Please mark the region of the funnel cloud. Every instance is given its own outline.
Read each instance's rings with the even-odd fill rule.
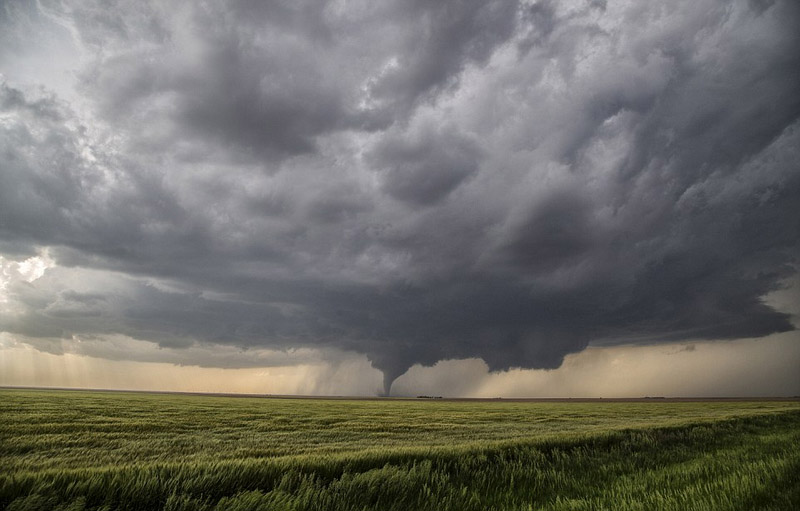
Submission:
[[[671,0],[654,4],[597,1],[275,2],[226,1],[213,3],[68,0],[8,1],[0,9],[0,330],[44,351],[56,352],[84,342],[91,356],[135,359],[122,340],[147,341],[172,350],[199,346],[315,353],[364,355],[384,376],[382,394],[411,367],[453,359],[482,359],[490,372],[517,368],[559,368],[567,355],[595,346],[754,338],[795,329],[790,315],[764,300],[797,275],[800,229],[800,8],[796,1]],[[198,365],[247,366],[246,357],[212,357],[206,349]]]

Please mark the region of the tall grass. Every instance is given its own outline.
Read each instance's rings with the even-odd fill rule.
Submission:
[[[60,393],[32,394],[52,407],[48,412],[21,404],[3,411],[21,431],[11,432],[3,425],[0,447],[4,469],[0,479],[0,505],[10,510],[90,509],[247,510],[269,509],[316,510],[359,509],[404,510],[570,509],[660,510],[800,509],[800,411],[795,403],[665,403],[662,408],[648,403],[570,404],[549,408],[529,403],[458,403],[299,401],[252,400],[252,405],[272,410],[270,426],[286,421],[308,425],[297,429],[290,445],[297,453],[228,456],[229,447],[242,454],[235,437],[249,447],[272,434],[261,422],[242,420],[253,411],[237,399],[207,401],[176,396],[132,395],[145,402],[174,401],[169,407],[151,406],[150,415],[138,416],[105,395],[70,393],[68,407]],[[207,417],[201,424],[227,428],[225,434],[209,428],[204,435],[174,419],[172,406],[184,409],[185,417],[196,417],[194,407],[227,409],[231,422],[224,426]],[[401,431],[438,423],[437,435],[422,429],[418,443],[412,433],[399,435],[396,443],[387,442],[383,432]],[[549,428],[531,428],[532,434],[509,437],[503,429],[526,430],[514,421],[530,421],[543,417]],[[63,418],[82,408],[85,415],[90,409],[101,426],[95,439],[88,415],[71,427]],[[125,443],[158,438],[161,454],[145,449],[139,458]],[[320,425],[333,417],[350,420],[337,437]],[[108,425],[117,423],[125,435],[109,435]],[[116,449],[129,453],[129,460],[117,464]],[[40,446],[56,459],[43,460],[35,450]],[[28,438],[28,449],[13,445],[15,440]],[[356,438],[355,448],[337,444]],[[25,427],[19,416],[27,416],[34,419]],[[191,454],[191,445],[208,450]],[[633,429],[621,427],[626,420],[637,426]],[[55,423],[71,431],[65,437]],[[65,464],[57,462],[63,446]],[[400,423],[382,422],[388,415]],[[398,410],[406,412],[405,419],[398,419]],[[314,450],[317,427],[320,440]],[[175,445],[166,444],[171,434]]]

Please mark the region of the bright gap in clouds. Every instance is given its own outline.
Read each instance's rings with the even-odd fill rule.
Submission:
[[[40,255],[27,258],[20,261],[6,259],[1,253],[0,256],[0,311],[9,314],[13,311],[3,309],[1,304],[5,304],[9,303],[8,288],[12,282],[22,281],[30,283],[43,276],[47,269],[55,266],[55,263],[49,255],[48,251],[44,250]]]

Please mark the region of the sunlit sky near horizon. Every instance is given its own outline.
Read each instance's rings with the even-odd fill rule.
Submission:
[[[800,3],[792,0],[543,1],[223,1],[206,4],[188,1],[6,0],[0,3],[0,385],[326,395],[435,395],[466,397],[796,396],[800,394],[800,33]]]

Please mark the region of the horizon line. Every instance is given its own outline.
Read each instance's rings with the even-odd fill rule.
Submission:
[[[615,402],[670,402],[681,401],[685,402],[696,401],[800,401],[800,396],[795,395],[791,396],[663,396],[659,395],[647,396],[625,397],[616,396],[602,397],[579,396],[575,397],[506,397],[502,396],[490,397],[462,397],[419,395],[415,396],[409,395],[388,396],[376,395],[372,396],[364,395],[332,395],[286,394],[219,392],[142,389],[75,387],[19,385],[0,385],[0,390],[31,390],[105,392],[188,395],[194,396],[274,399],[309,399],[332,400],[381,400],[446,401],[478,401],[557,402],[593,402],[598,401]]]

